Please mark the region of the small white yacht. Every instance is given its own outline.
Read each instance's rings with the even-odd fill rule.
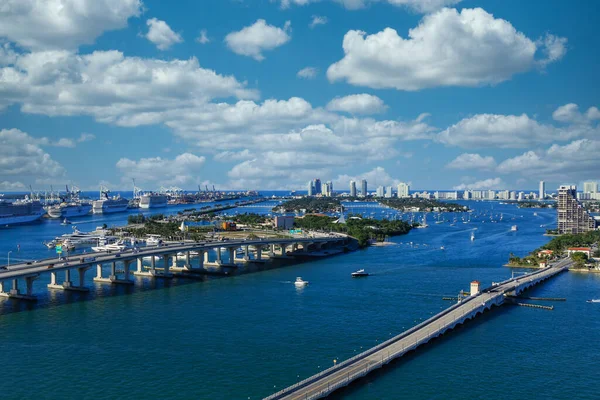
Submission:
[[[472,241],[476,240],[475,239],[475,235],[474,232],[471,232],[470,239]]]
[[[121,251],[125,250],[126,246],[123,241],[119,241],[115,243],[101,245],[92,247],[92,250],[96,252],[104,252]]]
[[[351,273],[352,278],[353,277],[364,277],[369,276],[369,273],[364,270],[365,269],[361,269],[359,270]]]
[[[512,225],[511,227],[511,231],[516,231],[518,230],[518,226],[516,225]]]
[[[160,235],[148,235],[149,237],[145,240],[146,244],[146,246],[159,246],[162,242]]]
[[[308,281],[304,281],[301,277],[297,277],[294,283],[295,286],[298,287],[302,287],[308,285],[309,282]]]

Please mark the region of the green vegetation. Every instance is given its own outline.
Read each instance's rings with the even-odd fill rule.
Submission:
[[[516,203],[519,209],[520,208],[554,208],[558,207],[556,202],[550,203],[546,203],[538,201],[520,201]]]
[[[440,201],[432,199],[416,198],[385,198],[378,201],[382,204],[392,208],[404,211],[412,211],[418,209],[418,211],[429,211],[452,212],[460,212],[469,211],[468,207],[455,203]]]
[[[187,226],[187,230],[185,233],[180,230],[180,222],[165,222],[154,220],[150,217],[145,223],[143,227],[137,228],[125,227],[123,230],[131,235],[135,237],[142,238],[150,234],[160,235],[167,240],[180,240],[187,239],[199,241],[204,239],[206,233],[214,231],[214,226]]]
[[[387,236],[393,236],[405,234],[409,232],[411,228],[410,224],[404,221],[397,221],[366,219],[348,219],[346,224],[334,224],[335,218],[326,216],[306,215],[305,217],[296,219],[295,224],[298,228],[314,230],[327,231],[346,233],[358,240],[359,246],[363,247],[368,245],[370,240],[384,241]]]
[[[556,254],[564,251],[570,247],[588,247],[595,243],[600,241],[600,231],[596,230],[584,233],[576,234],[565,234],[554,238],[540,249],[546,249],[553,250]]]
[[[254,213],[248,213],[244,214],[240,214],[230,218],[230,219],[238,224],[247,225],[258,225],[263,224],[267,222],[267,218],[262,215]]]
[[[588,258],[588,256],[584,253],[580,252],[576,252],[571,255],[571,259],[574,261],[575,261],[577,267],[583,267],[586,262],[587,262]]]
[[[145,218],[143,214],[140,214],[136,215],[129,215],[127,221],[127,222],[129,225],[134,224],[140,224],[145,222]]]
[[[339,211],[342,201],[352,201],[356,200],[363,201],[369,201],[387,206],[398,210],[425,211],[457,212],[468,211],[468,207],[459,204],[428,199],[416,198],[381,198],[375,199],[353,198],[347,197],[343,198],[339,197],[305,197],[297,199],[289,200],[278,206],[274,207],[273,211],[281,209],[286,212],[296,212],[304,209],[308,213],[323,213]]]
[[[600,231],[597,230],[584,233],[576,234],[567,234],[555,237],[549,242],[543,246],[535,250],[527,256],[520,258],[511,253],[509,257],[509,265],[516,266],[538,266],[540,261],[546,259],[537,257],[538,252],[545,249],[552,250],[555,256],[564,253],[569,247],[590,247],[592,244],[600,242]],[[571,257],[576,263],[578,266],[582,266],[587,260],[587,256],[583,253],[574,253]],[[594,253],[594,257],[600,257],[600,249]]]
[[[308,213],[316,213],[333,212],[340,209],[341,202],[340,198],[330,197],[305,197],[297,199],[289,200],[278,206],[273,208],[278,210],[281,209],[287,212],[296,212],[304,209]]]

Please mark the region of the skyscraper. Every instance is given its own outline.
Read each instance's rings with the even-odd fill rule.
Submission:
[[[558,205],[557,209],[558,217],[558,230],[560,234],[567,233],[580,233],[594,230],[596,226],[595,221],[581,206],[577,199],[577,191],[576,186],[572,185],[568,186],[564,185],[559,187],[558,196]]]
[[[409,189],[410,189],[408,184],[402,182],[398,184],[397,188],[398,194],[398,198],[408,198],[409,196]]]
[[[540,181],[539,186],[539,199],[542,200],[545,198],[545,183],[544,181]]]
[[[356,182],[352,180],[350,182],[350,196],[352,197],[356,197],[357,192],[356,187]]]
[[[313,196],[315,194],[314,185],[314,181],[309,181],[307,187],[308,196]]]
[[[322,194],[325,196],[330,197],[332,196],[333,192],[333,186],[331,181],[327,181],[324,186],[324,190]]]
[[[361,196],[363,197],[367,197],[367,182],[364,178],[362,181],[361,179]]]
[[[381,198],[384,197],[384,187],[382,186],[378,186],[378,188],[376,190],[376,196]]]
[[[386,186],[385,189],[385,197],[387,198],[391,198],[392,196],[392,186]]]
[[[318,178],[317,178],[313,180],[314,191],[314,195],[322,194],[322,189],[321,180]]]
[[[587,181],[589,182],[584,182],[583,191],[585,193],[597,193],[598,191],[598,183],[595,181]]]

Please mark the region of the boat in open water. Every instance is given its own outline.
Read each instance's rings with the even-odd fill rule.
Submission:
[[[353,277],[364,277],[369,276],[369,273],[364,270],[365,269],[361,269],[359,270],[351,273],[352,278]]]
[[[309,282],[308,281],[304,281],[301,277],[297,277],[294,283],[295,286],[298,287],[302,287],[308,285]]]

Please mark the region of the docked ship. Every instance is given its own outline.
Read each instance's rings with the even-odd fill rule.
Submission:
[[[140,198],[139,207],[143,209],[167,207],[168,198],[166,194],[156,193],[147,193],[141,195]]]
[[[0,225],[8,225],[32,222],[40,219],[45,213],[41,203],[36,200],[30,200],[27,196],[24,200],[18,200],[11,203],[3,199],[0,199]]]
[[[72,187],[70,191],[67,185],[67,191],[68,199],[58,204],[47,207],[46,212],[50,218],[60,218],[62,219],[83,216],[89,214],[92,209],[92,205],[86,202],[82,202],[79,198],[80,190],[76,187]]]
[[[127,210],[129,204],[128,200],[119,196],[109,196],[110,192],[105,186],[101,186],[100,191],[100,196],[99,200],[93,201],[92,204],[92,209],[94,214],[103,214],[110,213],[123,212]]]

